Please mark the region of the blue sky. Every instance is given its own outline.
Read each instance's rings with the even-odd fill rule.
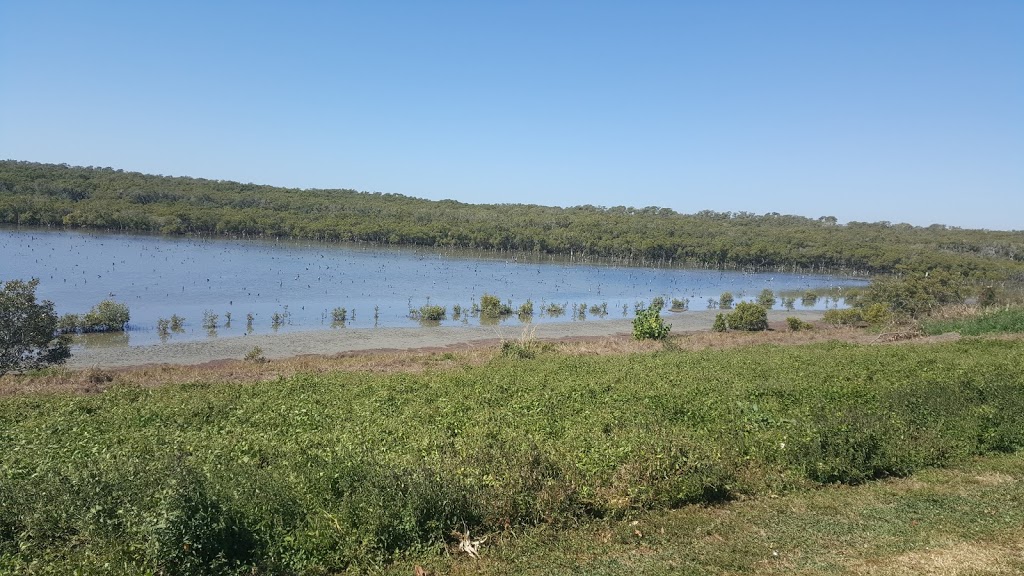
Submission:
[[[114,167],[137,171],[298,187],[347,188],[471,202],[666,206],[685,213],[705,210],[837,216],[840,221],[886,221],[1024,230],[1024,1],[943,1],[507,2],[137,2],[67,2],[3,0],[0,9],[0,158]]]

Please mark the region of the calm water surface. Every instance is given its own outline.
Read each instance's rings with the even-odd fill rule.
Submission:
[[[276,313],[287,317],[277,331],[314,330],[419,325],[408,316],[409,310],[429,303],[448,307],[449,317],[443,325],[479,324],[480,318],[450,319],[454,303],[467,308],[484,293],[494,294],[517,307],[529,298],[535,305],[534,322],[571,321],[570,306],[607,304],[608,318],[622,318],[625,304],[631,317],[634,304],[658,296],[689,299],[691,308],[706,309],[708,300],[730,290],[739,299],[753,299],[764,287],[779,292],[822,291],[839,286],[863,285],[866,281],[818,275],[717,271],[671,268],[637,268],[550,262],[542,263],[455,254],[424,249],[256,240],[201,239],[80,232],[0,229],[0,280],[40,278],[36,297],[53,301],[59,313],[84,313],[101,300],[112,299],[128,305],[132,316],[128,332],[117,335],[95,335],[77,340],[80,346],[138,345],[161,342],[156,320],[176,314],[187,319],[183,333],[173,333],[163,340],[182,341],[247,334],[246,314],[254,314],[254,333],[273,332],[271,317]],[[566,315],[554,318],[539,313],[549,303],[566,304]],[[343,326],[332,325],[331,309],[345,307],[350,316]],[[203,328],[203,314],[208,311],[219,316],[215,332]],[[822,297],[811,309],[842,304]],[[600,321],[599,315],[588,314],[585,321]],[[502,323],[518,323],[514,315]]]

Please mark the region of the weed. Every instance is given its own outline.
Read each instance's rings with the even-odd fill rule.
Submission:
[[[245,362],[260,364],[268,362],[268,359],[264,356],[262,348],[258,346],[255,346],[247,352],[244,358]]]

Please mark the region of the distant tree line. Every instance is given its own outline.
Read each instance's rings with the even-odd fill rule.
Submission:
[[[294,189],[197,178],[157,176],[112,169],[0,160],[0,224],[192,235],[286,238],[526,252],[542,255],[565,255],[580,259],[605,258],[636,265],[684,265],[705,267],[877,274],[943,269],[970,279],[1021,279],[1024,275],[1024,232],[973,230],[937,225],[922,227],[887,222],[838,224],[836,217],[806,218],[797,215],[705,212],[683,215],[666,208],[580,206],[565,208],[518,204],[468,204],[449,200],[431,201],[394,194],[368,193],[351,190]]]

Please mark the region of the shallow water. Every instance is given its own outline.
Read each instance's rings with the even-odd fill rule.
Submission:
[[[101,300],[112,299],[128,305],[132,316],[127,334],[90,336],[76,339],[79,346],[124,346],[242,335],[248,331],[246,315],[253,314],[252,332],[340,329],[347,327],[419,326],[408,311],[428,303],[448,307],[448,317],[441,325],[480,324],[480,318],[452,319],[452,306],[458,304],[467,309],[485,293],[493,294],[517,307],[529,298],[535,304],[533,322],[572,321],[571,306],[606,304],[609,318],[631,316],[635,303],[656,297],[689,299],[691,308],[706,309],[708,300],[730,290],[738,300],[751,300],[764,288],[780,292],[824,291],[841,286],[863,285],[866,281],[817,275],[663,268],[641,268],[550,262],[532,262],[422,249],[257,240],[204,239],[66,231],[0,229],[0,280],[40,278],[36,297],[53,301],[59,313],[84,313]],[[162,338],[156,330],[157,320],[174,314],[187,319],[183,331]],[[553,317],[540,313],[549,302],[566,305],[566,315]],[[343,325],[332,325],[331,309],[345,307],[350,317]],[[204,311],[218,315],[216,330],[203,328]],[[841,305],[841,301],[821,299],[813,306],[802,309]],[[276,330],[271,324],[274,313],[286,318]],[[501,323],[514,325],[518,320],[514,315]],[[585,322],[601,318],[588,312]]]

